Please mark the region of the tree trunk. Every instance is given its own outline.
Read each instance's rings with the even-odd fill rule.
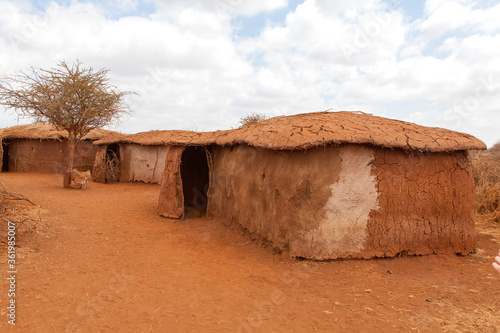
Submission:
[[[69,181],[70,174],[73,169],[74,163],[74,153],[77,142],[73,132],[72,131],[68,131],[68,143],[69,151],[68,162],[68,166],[67,170],[64,175],[63,182],[63,187],[65,188],[69,188],[69,184],[70,180]]]
[[[68,171],[70,171],[73,169],[74,163],[74,153],[76,145],[76,143],[74,139],[69,138],[68,142],[69,150],[68,167]]]

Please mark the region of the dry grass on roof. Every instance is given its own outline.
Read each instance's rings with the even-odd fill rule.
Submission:
[[[53,125],[40,123],[36,124],[21,125],[0,129],[0,137],[4,139],[49,139],[60,140],[67,139],[68,135],[67,131],[58,131]],[[90,131],[83,139],[96,140],[115,133],[116,132],[100,129],[96,129]]]
[[[347,143],[367,144],[391,148],[398,148],[408,150],[433,151],[445,151],[486,149],[486,145],[480,140],[470,135],[440,128],[422,126],[407,122],[375,116],[359,112],[342,112],[319,112],[277,117],[273,118],[229,132],[224,136],[218,138],[216,142],[221,145],[246,144],[267,149],[282,150],[307,149],[311,147]]]

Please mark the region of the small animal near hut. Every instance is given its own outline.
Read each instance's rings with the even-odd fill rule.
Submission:
[[[67,170],[69,164],[68,155],[69,157],[68,134],[66,131],[62,131],[56,130],[51,124],[29,124],[0,129],[1,153],[0,165],[2,171],[38,173],[49,173],[62,174]],[[94,162],[97,147],[92,145],[92,142],[115,132],[98,129],[88,133],[77,147],[74,156],[74,168],[83,171],[90,170]]]
[[[71,188],[76,189],[89,190],[90,188],[91,175],[90,171],[80,172],[76,170],[72,170],[64,173],[63,186],[65,188]]]
[[[181,131],[158,131],[104,139],[94,143],[99,145],[122,144],[165,146],[165,156],[159,202],[159,214],[169,218],[181,218],[200,214],[238,224],[278,249],[288,250],[292,256],[317,259],[391,257],[401,254],[420,255],[435,253],[469,254],[474,251],[476,240],[474,225],[474,182],[467,150],[486,149],[485,144],[473,136],[444,129],[426,127],[406,122],[374,116],[360,112],[317,112],[273,118],[235,130],[201,133]]]

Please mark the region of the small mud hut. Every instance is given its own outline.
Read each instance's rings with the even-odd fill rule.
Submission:
[[[69,134],[65,131],[58,131],[52,125],[46,124],[31,124],[29,125],[21,125],[0,129],[1,153],[1,171],[22,172],[50,173],[61,174],[67,170],[68,164],[69,148],[67,140]],[[112,133],[114,133],[110,131],[99,129],[91,131],[87,134],[77,147],[74,154],[74,168],[83,171],[91,170],[93,165],[97,147],[93,146],[92,142]]]
[[[164,143],[170,147],[166,159],[159,202],[159,214],[171,218],[182,218],[191,210],[206,212],[207,216],[238,224],[271,243],[274,247],[289,250],[292,256],[319,259],[389,257],[401,254],[419,255],[435,253],[449,253],[468,254],[475,250],[474,209],[474,183],[467,150],[486,149],[485,144],[473,136],[444,129],[425,127],[410,123],[353,112],[319,112],[278,117],[232,131],[204,133],[203,137],[178,139],[174,135]]]
[[[165,167],[165,162],[169,154],[176,150],[176,146],[194,146],[199,145],[198,150],[204,152],[204,147],[210,144],[213,137],[213,133],[201,133],[189,131],[173,130],[171,131],[153,131],[145,132],[129,135],[118,134],[109,136],[94,143],[98,148],[96,158],[93,169],[93,180],[100,182],[129,182],[138,181],[148,183],[160,183]],[[184,163],[188,165],[192,165],[192,163]]]

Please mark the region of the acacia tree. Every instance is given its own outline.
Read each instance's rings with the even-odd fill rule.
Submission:
[[[115,86],[110,85],[107,75],[110,70],[104,69],[95,72],[92,67],[85,68],[78,59],[71,67],[64,61],[58,62],[56,68],[44,69],[30,67],[29,71],[5,77],[0,83],[0,104],[13,109],[20,115],[31,117],[37,122],[47,122],[53,125],[57,130],[66,130],[68,134],[69,155],[68,160],[68,171],[73,169],[75,149],[86,134],[93,129],[100,128],[116,121],[122,116],[131,112],[128,106],[124,101],[124,96],[131,93],[118,91]]]

